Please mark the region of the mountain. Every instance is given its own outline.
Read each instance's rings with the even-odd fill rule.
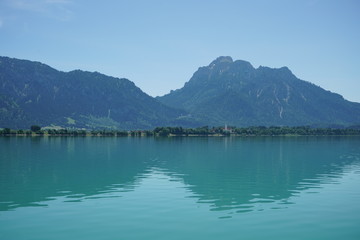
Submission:
[[[107,76],[96,72],[88,72],[77,70],[69,72],[61,72],[41,63],[4,57],[0,57],[0,127],[29,129],[30,125],[71,127],[93,129],[91,128],[124,129],[148,129],[165,125],[174,126],[181,125],[186,126],[195,124],[185,117],[185,111],[174,109],[163,104],[143,92],[131,81]]]
[[[360,103],[349,102],[339,95],[325,90],[313,84],[299,79],[286,67],[275,69],[264,67],[255,68],[248,62],[239,60],[233,61],[231,57],[219,57],[207,66],[199,68],[183,88],[173,91],[166,95],[155,99],[143,92],[132,82],[126,79],[110,77],[97,72],[89,72],[77,70],[69,72],[62,72],[41,63],[4,57],[0,57],[0,127],[28,129],[31,125],[68,127],[94,129],[151,129],[157,126],[172,126],[195,127],[203,125],[217,126],[226,124],[237,126],[306,125],[321,126],[354,125],[360,123]]]
[[[209,125],[227,125],[244,126],[259,125],[263,126],[278,125],[287,125],[291,126],[302,125],[324,126],[337,125],[347,125],[360,123],[360,103],[349,102],[340,95],[323,89],[311,83],[299,79],[286,67],[275,69],[264,67],[255,68],[248,62],[240,60],[235,61],[230,57],[219,57],[208,65],[197,70],[183,88],[173,91],[166,95],[156,98],[161,102],[171,107],[176,107],[190,112],[195,118]]]

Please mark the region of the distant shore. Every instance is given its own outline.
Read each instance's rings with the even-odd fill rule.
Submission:
[[[229,136],[238,137],[265,136],[360,136],[360,128],[312,128],[307,126],[293,127],[247,127],[243,128],[229,127],[214,127],[210,128],[206,126],[205,127],[195,128],[169,127],[158,127],[153,130],[133,130],[129,131],[111,130],[95,130],[73,129],[42,129],[39,127],[33,128],[33,130],[17,130],[6,128],[0,129],[0,136],[31,137],[148,137],[152,136],[159,137],[225,137]]]

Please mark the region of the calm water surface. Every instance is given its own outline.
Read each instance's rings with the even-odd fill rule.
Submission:
[[[0,239],[8,240],[37,239],[128,239],[227,239],[360,239],[360,137],[279,137],[225,138],[109,138],[92,137],[80,138],[52,137],[46,138],[0,137]]]

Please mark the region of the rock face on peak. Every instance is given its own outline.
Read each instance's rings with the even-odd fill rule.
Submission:
[[[344,100],[342,96],[325,90],[313,84],[299,79],[286,67],[275,69],[267,67],[260,67],[256,69],[248,62],[240,60],[234,61],[229,57],[219,57],[206,67],[200,67],[183,87],[157,99],[162,103],[188,111],[201,121],[209,125],[221,125],[225,124],[239,126],[262,125],[260,126],[283,125],[295,126],[300,125],[314,125],[319,126],[360,124],[360,104]]]
[[[176,110],[162,104],[142,91],[131,81],[107,76],[97,72],[88,72],[77,70],[66,73],[58,71],[42,63],[4,57],[0,57],[0,128],[7,127],[17,129],[28,129],[31,125],[68,127],[94,129],[152,129],[157,126],[175,126],[182,125],[187,126],[194,123],[183,117],[187,113],[182,110]]]
[[[212,62],[211,62],[209,66],[210,66],[223,63],[232,63],[233,61],[233,59],[229,56],[221,56],[219,57]]]

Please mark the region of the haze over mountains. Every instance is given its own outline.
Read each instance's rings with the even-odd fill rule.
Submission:
[[[171,126],[194,127],[207,125],[216,126],[227,124],[236,126],[305,125],[327,126],[332,125],[342,125],[346,126],[360,123],[360,103],[349,102],[339,95],[325,90],[308,82],[300,80],[294,76],[288,68],[273,69],[266,67],[260,67],[256,69],[249,63],[245,61],[234,61],[229,57],[219,57],[209,65],[198,69],[190,80],[181,88],[161,97],[153,98],[143,92],[131,81],[107,76],[96,72],[88,72],[77,70],[69,72],[61,72],[41,63],[4,57],[0,57],[0,127],[19,128],[27,129],[32,125],[83,128],[91,129],[95,128],[118,129],[151,129],[157,126]]]

